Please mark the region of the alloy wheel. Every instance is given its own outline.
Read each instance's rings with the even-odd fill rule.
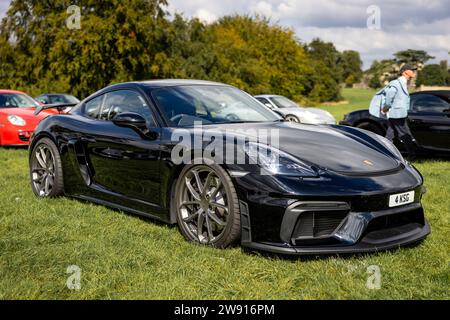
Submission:
[[[44,197],[49,196],[54,186],[55,180],[55,158],[50,148],[44,144],[40,144],[35,150],[32,160],[32,169],[31,167],[32,181],[34,187],[40,197]]]
[[[289,115],[287,116],[286,116],[285,120],[292,122],[300,123],[298,122],[300,122],[298,118],[294,116]]]
[[[190,238],[204,244],[215,244],[224,234],[229,218],[230,210],[230,196],[219,176],[213,169],[207,166],[195,166],[186,172],[182,179],[183,179],[177,201],[177,207],[180,220],[188,234]]]

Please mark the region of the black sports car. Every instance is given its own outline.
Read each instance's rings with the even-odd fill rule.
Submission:
[[[239,242],[245,247],[289,254],[351,253],[381,250],[417,242],[430,232],[421,203],[424,188],[421,174],[406,161],[392,144],[382,137],[366,131],[344,126],[318,126],[287,122],[239,89],[220,83],[189,80],[160,80],[117,84],[98,91],[73,108],[70,114],[52,115],[41,121],[31,140],[29,158],[32,189],[38,197],[72,196],[178,225],[183,235],[191,241],[223,248]],[[254,138],[262,132],[269,132],[270,142]],[[216,156],[220,151],[227,152],[226,158]],[[211,152],[211,142],[216,142],[216,148]]]
[[[418,151],[427,152],[447,153],[450,152],[450,91],[424,91],[411,94],[411,104],[408,119],[408,124],[415,139],[416,139],[419,149]],[[384,136],[388,127],[387,120],[374,117],[370,115],[368,110],[358,110],[345,115],[344,120],[339,123],[342,125],[346,125],[368,130],[378,134]]]

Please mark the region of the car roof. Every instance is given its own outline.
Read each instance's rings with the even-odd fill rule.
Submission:
[[[142,89],[150,89],[152,90],[160,88],[169,87],[174,87],[186,85],[203,85],[224,86],[231,86],[223,83],[202,80],[184,79],[161,79],[159,80],[133,81],[114,84],[103,88],[96,92],[85,98],[82,102],[88,101],[99,95],[103,94],[109,91],[114,90],[128,89],[131,87],[139,87]]]
[[[66,95],[73,96],[72,94],[66,93],[42,93],[44,94],[40,94],[39,96],[48,95]]]
[[[1,89],[0,88],[0,93],[11,93],[22,94],[26,94],[23,92],[15,90]]]
[[[267,98],[276,97],[280,97],[280,95],[266,94],[262,94],[260,95],[256,95],[253,97],[258,98],[258,97],[262,98]]]
[[[418,95],[425,94],[429,94],[450,99],[450,90],[428,90],[426,91],[420,91],[412,93],[411,95]]]
[[[121,83],[109,86],[109,89],[117,87],[118,88],[125,86],[134,85],[154,89],[164,87],[170,87],[188,85],[206,85],[225,86],[229,86],[229,85],[221,83],[210,81],[203,80],[181,79],[160,79],[162,80],[157,80],[137,81]]]

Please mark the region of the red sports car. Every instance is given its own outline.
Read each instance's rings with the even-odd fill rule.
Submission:
[[[0,90],[0,146],[15,146],[28,145],[31,136],[39,122],[44,118],[50,114],[58,113],[54,110],[46,110],[38,115],[34,114],[36,108],[40,106],[40,104],[23,92],[11,90]]]

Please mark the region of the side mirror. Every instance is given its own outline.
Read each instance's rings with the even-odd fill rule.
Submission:
[[[127,113],[122,113],[117,115],[113,117],[112,121],[115,125],[123,127],[128,127],[133,129],[139,133],[142,136],[147,139],[152,139],[152,140],[156,139],[157,134],[149,130],[147,126],[146,120],[139,114],[130,112],[125,112]]]
[[[273,110],[275,108],[269,103],[264,103],[265,106]]]
[[[146,120],[140,115],[136,113],[130,113],[122,113],[117,115],[113,117],[112,122],[117,125],[119,126],[128,127],[133,127],[141,129],[145,127],[146,127]]]

